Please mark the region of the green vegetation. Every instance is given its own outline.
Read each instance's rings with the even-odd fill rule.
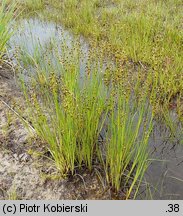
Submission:
[[[31,119],[35,128],[40,136],[50,145],[50,150],[55,161],[62,174],[74,171],[76,160],[80,167],[83,162],[91,169],[95,147],[100,131],[99,126],[101,117],[105,108],[105,96],[104,87],[100,79],[98,79],[99,74],[95,71],[90,75],[83,77],[83,85],[81,85],[79,65],[79,60],[77,52],[78,47],[74,50],[64,49],[62,56],[58,53],[54,55],[56,65],[46,56],[38,63],[35,62],[35,66],[36,76],[32,77],[31,83],[39,89],[34,89],[30,91],[33,93],[27,96],[33,119]],[[46,62],[50,62],[49,66],[46,67]],[[29,55],[27,59],[31,59]]]
[[[33,12],[41,10],[44,8],[44,0],[30,0],[32,1],[28,0],[23,0],[25,1],[20,1],[21,6],[24,10],[25,13],[30,12],[30,11]]]
[[[183,65],[182,61],[183,51],[181,45],[182,41],[181,10],[182,5],[180,0],[167,1],[143,0],[108,0],[104,1],[94,0],[89,1],[67,0],[60,1],[56,0],[45,0],[34,1],[28,0],[20,3],[27,14],[37,14],[44,19],[51,20],[62,24],[77,34],[84,36],[89,45],[88,57],[82,50],[79,39],[68,45],[63,42],[57,47],[53,42],[44,47],[36,47],[32,56],[25,51],[21,49],[19,61],[27,71],[28,77],[22,77],[21,82],[28,111],[29,121],[39,136],[45,142],[58,169],[63,177],[73,174],[76,168],[87,167],[91,172],[94,166],[100,167],[104,172],[100,174],[115,191],[123,190],[127,199],[136,197],[146,170],[149,164],[149,142],[154,122],[162,118],[164,123],[168,126],[173,136],[177,137],[176,124],[170,116],[170,110],[175,110],[180,122],[183,123]],[[81,61],[85,62],[85,69],[81,69]],[[4,41],[8,40],[10,35],[8,34]]]
[[[182,122],[182,115],[183,109],[182,105],[183,97],[182,93],[183,85],[183,74],[182,70],[183,66],[182,60],[183,52],[182,46],[183,38],[183,34],[181,21],[182,17],[182,0],[170,0],[166,1],[162,0],[155,1],[149,0],[110,0],[102,1],[94,0],[90,1],[66,0],[60,1],[56,0],[50,1],[38,1],[41,7],[35,7],[34,1],[28,0],[23,4],[30,12],[39,10],[39,17],[48,20],[52,20],[65,26],[77,34],[82,35],[86,38],[92,47],[95,45],[99,46],[104,55],[108,55],[117,63],[119,68],[123,67],[129,71],[134,70],[134,65],[138,66],[138,79],[141,79],[141,83],[145,83],[148,87],[150,101],[154,112],[159,115],[163,113],[163,109],[171,109],[173,106]],[[130,68],[127,66],[130,61],[134,61]],[[130,74],[136,80],[136,73]]]
[[[57,167],[63,176],[74,173],[75,168],[84,166],[91,170],[95,164],[105,170],[105,175],[109,184],[119,192],[121,186],[126,187],[126,198],[131,198],[136,196],[144,173],[148,166],[148,141],[152,128],[152,114],[149,107],[146,102],[146,96],[136,104],[132,103],[132,91],[125,89],[125,85],[119,84],[124,80],[113,80],[112,84],[103,82],[105,72],[99,72],[102,67],[102,63],[97,63],[92,61],[98,56],[90,50],[88,59],[85,66],[85,70],[81,73],[80,68],[80,61],[83,55],[82,51],[78,43],[72,43],[71,49],[62,43],[60,54],[53,45],[53,54],[47,55],[40,54],[43,58],[35,58],[40,60],[38,61],[34,60],[31,56],[24,54],[25,67],[32,59],[32,67],[29,72],[31,79],[27,86],[23,79],[23,88],[26,98],[31,123],[40,137],[46,142]],[[101,136],[103,140],[102,144],[99,140]],[[54,59],[49,56],[54,56]]]
[[[18,200],[16,189],[17,188],[12,187],[11,191],[8,193],[8,198],[6,199],[11,200]]]
[[[138,64],[140,69],[147,68],[146,73],[152,73],[151,79],[146,80],[146,76],[142,76],[142,82],[147,82],[148,86],[153,98],[151,101],[155,112],[158,113],[161,105],[168,107],[173,101],[177,100],[176,103],[182,102],[183,76],[182,70],[183,66],[182,60],[183,52],[182,46],[183,36],[181,21],[182,17],[182,0],[165,1],[161,0],[157,1],[147,0],[133,1],[129,0],[105,1],[100,1],[96,0],[88,1],[67,0],[61,1],[53,0],[55,1],[46,1],[49,5],[50,10],[46,9],[42,11],[43,17],[59,22],[76,33],[84,36],[89,39],[91,46],[96,42],[101,45],[101,49],[104,51],[105,55],[109,55],[113,57],[115,61],[121,62],[132,61]],[[180,107],[177,105],[177,112],[180,112]],[[182,105],[181,112],[182,114]]]
[[[12,22],[15,16],[15,3],[9,4],[8,5],[6,0],[2,0],[1,2],[0,9],[0,59],[2,58],[3,54],[4,54],[6,49],[6,45],[12,35],[13,31],[12,31],[10,26],[10,22]]]
[[[124,189],[126,186],[128,188],[126,196],[130,197],[132,191],[137,184],[136,192],[133,197],[135,197],[142,178],[147,168],[148,164],[148,142],[150,135],[152,131],[152,116],[146,103],[146,97],[144,97],[144,101],[140,101],[140,104],[136,105],[130,100],[130,97],[126,98],[122,93],[124,89],[117,88],[116,96],[112,103],[112,108],[108,127],[108,131],[106,147],[106,160],[105,169],[107,173],[107,180],[119,191],[122,181],[124,184]],[[129,189],[128,187],[129,183],[130,182]]]

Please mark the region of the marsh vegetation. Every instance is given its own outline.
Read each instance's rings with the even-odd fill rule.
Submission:
[[[141,197],[151,199],[158,189],[158,185],[151,186],[146,179],[149,167],[154,161],[159,164],[165,159],[152,154],[153,149],[161,149],[161,143],[181,149],[183,144],[183,61],[181,11],[183,6],[180,0],[166,1],[153,1],[145,0],[135,1],[113,0],[100,1],[96,0],[88,1],[27,0],[20,1],[17,7],[10,1],[3,1],[0,14],[0,49],[0,53],[4,54],[6,45],[13,32],[9,27],[12,22],[15,30],[8,46],[17,51],[13,58],[16,63],[17,81],[24,96],[24,106],[16,106],[14,112],[22,119],[25,126],[35,133],[44,144],[61,178],[69,178],[77,172],[82,177],[79,172],[84,169],[91,174],[94,170],[100,181],[104,191],[109,190],[122,195],[117,197],[123,199],[138,199],[144,189],[146,194]],[[13,21],[17,10],[21,12],[14,23]],[[45,23],[44,32],[39,27],[41,22]],[[181,183],[183,176],[173,177]],[[24,29],[20,29],[23,22]],[[18,31],[16,25],[20,26]]]

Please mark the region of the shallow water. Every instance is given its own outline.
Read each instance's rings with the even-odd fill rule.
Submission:
[[[174,138],[170,138],[170,131],[164,126],[160,124],[156,124],[154,131],[150,140],[150,148],[152,161],[145,175],[145,180],[150,184],[149,191],[147,188],[147,184],[144,188],[145,192],[138,196],[139,199],[149,198],[158,199],[183,199],[183,145],[180,144],[178,140]],[[20,22],[18,31],[11,40],[11,45],[14,50],[15,44],[26,49],[31,55],[37,47],[43,47],[50,43],[50,41],[55,40],[58,45],[61,41],[65,41],[70,47],[74,38],[70,33],[60,26],[53,23],[48,23],[42,22],[36,19],[32,19],[28,20],[24,20]],[[82,49],[86,55],[82,61],[80,70],[83,71],[86,63],[87,59],[88,44],[82,39],[81,43]],[[182,128],[178,127],[181,133]]]
[[[177,126],[177,133],[178,133],[177,137],[172,137],[170,131],[164,126],[160,124],[157,124],[154,129],[152,136],[150,140],[150,144],[152,152],[151,157],[154,160],[149,167],[148,171],[146,173],[146,178],[152,187],[151,186],[152,197],[155,199],[183,199],[183,146],[180,142],[183,138],[181,125]]]
[[[63,28],[60,24],[59,26],[52,22],[47,23],[43,21],[37,19],[32,18],[28,20],[24,19],[17,22],[18,28],[16,32],[13,36],[10,41],[10,53],[14,53],[21,50],[28,55],[33,57],[37,56],[46,55],[50,57],[54,63],[55,62],[54,53],[52,49],[53,45],[56,47],[58,52],[62,52],[61,47],[62,43],[70,49],[72,49],[73,43],[76,42],[76,38],[68,31]],[[79,41],[81,50],[84,54],[80,60],[80,70],[81,74],[84,72],[86,65],[88,54],[88,44],[80,36],[79,40],[77,37],[77,42]],[[28,77],[26,70],[23,76]],[[12,58],[15,64],[16,64],[16,58]],[[28,69],[32,68],[30,65]],[[22,65],[23,67],[23,62]]]
[[[48,44],[52,41],[55,41],[59,46],[59,43],[63,42],[63,41],[70,47],[74,38],[72,34],[61,26],[59,24],[59,26],[52,22],[48,22],[48,23],[41,21],[37,19],[32,18],[28,20],[25,19],[21,20],[16,24],[19,26],[16,32],[12,38],[11,39],[10,44],[14,49],[15,45],[19,46],[27,50],[30,54],[33,53],[34,49],[37,47],[43,47]],[[87,42],[86,44],[82,38],[81,39],[82,48],[87,54],[88,47]]]

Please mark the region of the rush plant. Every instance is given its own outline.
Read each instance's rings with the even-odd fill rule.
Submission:
[[[109,183],[118,191],[122,186],[126,191],[126,198],[132,197],[135,198],[137,194],[141,181],[146,170],[148,166],[148,141],[153,127],[152,120],[152,115],[150,111],[149,107],[146,102],[146,97],[143,98],[140,103],[137,104],[132,101],[133,97],[129,95],[124,95],[122,90],[120,86],[115,89],[115,94],[111,101],[111,113],[109,117],[108,130],[106,137],[106,155],[105,166],[106,176]]]
[[[93,164],[93,160],[96,153],[98,138],[103,126],[104,120],[107,114],[107,108],[106,104],[107,94],[107,90],[102,81],[102,75],[98,73],[96,67],[93,67],[92,73],[86,73],[90,66],[86,67],[84,74],[80,74],[80,60],[78,57],[80,51],[77,46],[70,50],[69,48],[65,49],[63,45],[62,54],[55,52],[53,61],[49,56],[42,56],[41,60],[38,62],[32,58],[32,61],[35,65],[31,67],[33,76],[32,75],[27,86],[24,79],[22,83],[24,91],[30,112],[31,121],[36,131],[48,145],[48,147],[57,166],[63,175],[74,171],[75,165],[80,166],[84,164],[91,170]],[[26,56],[30,61],[31,57]]]

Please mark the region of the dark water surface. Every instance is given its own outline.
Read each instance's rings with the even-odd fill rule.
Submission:
[[[153,160],[146,174],[147,181],[152,185],[152,197],[155,199],[183,199],[183,144],[180,143],[181,140],[183,140],[182,127],[175,123],[176,131],[176,137],[173,136],[170,131],[166,126],[159,123],[155,127],[150,141],[151,153],[152,151],[151,157]]]

